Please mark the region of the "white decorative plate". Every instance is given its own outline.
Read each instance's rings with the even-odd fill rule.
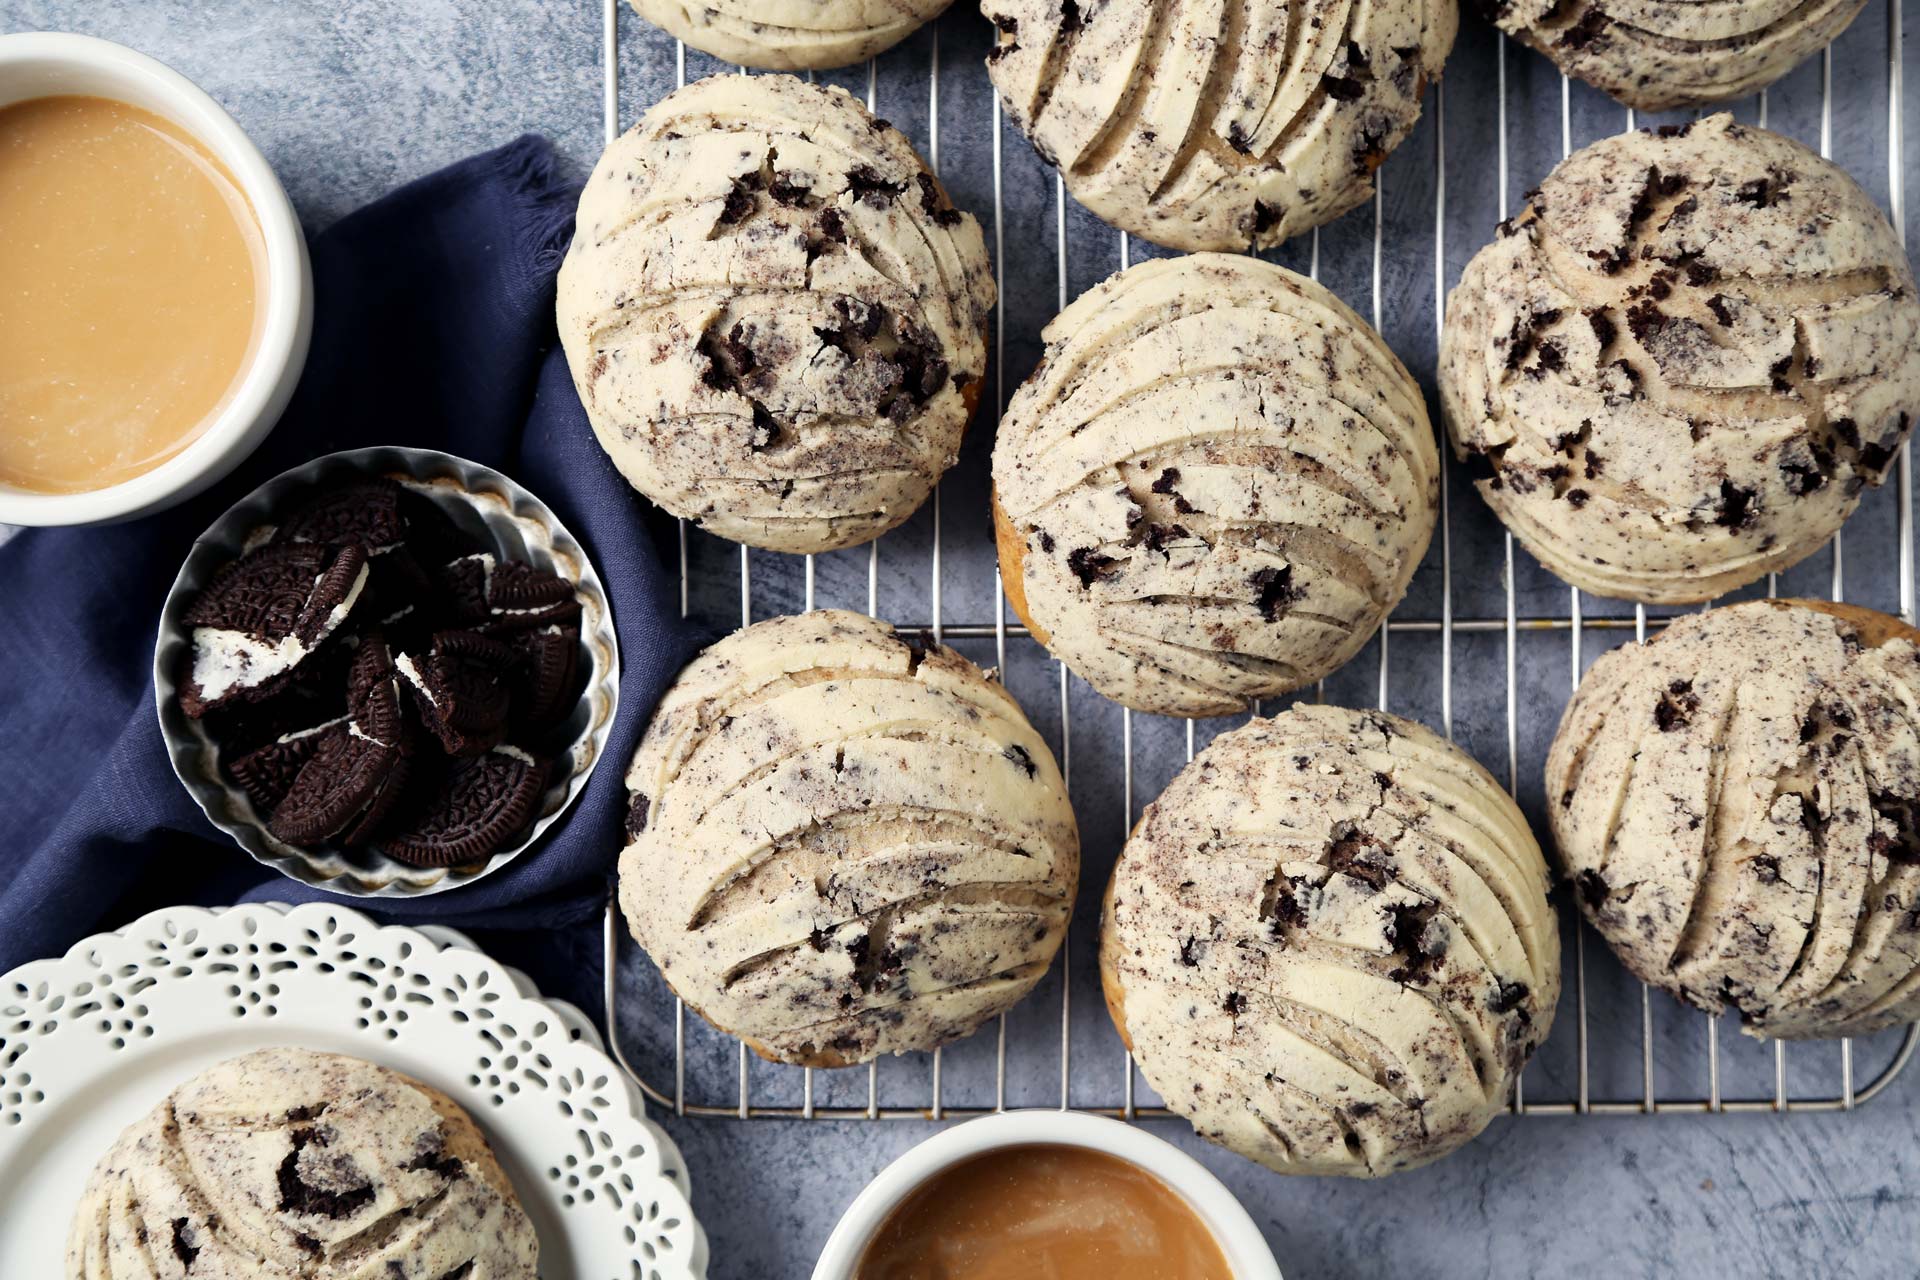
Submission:
[[[261,1047],[286,1044],[351,1054],[403,1071],[449,1093],[484,1129],[539,1233],[541,1275],[548,1280],[697,1280],[706,1274],[706,1240],[689,1207],[687,1170],[671,1140],[644,1117],[639,1092],[604,1052],[590,1021],[564,1002],[542,1000],[525,977],[481,953],[452,929],[381,926],[358,912],[328,903],[296,906],[171,907],[78,943],[61,959],[32,962],[0,978],[0,1277],[54,1280],[62,1274],[67,1226],[87,1175],[123,1128],[147,1112],[181,1081],[218,1061]]]

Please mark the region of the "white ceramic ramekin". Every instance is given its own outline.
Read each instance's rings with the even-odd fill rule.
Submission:
[[[852,1280],[871,1237],[902,1200],[933,1175],[963,1160],[996,1148],[1032,1145],[1075,1146],[1103,1152],[1147,1171],[1179,1195],[1209,1229],[1237,1280],[1282,1280],[1273,1254],[1248,1214],[1223,1184],[1194,1159],[1137,1126],[1090,1114],[1052,1110],[1026,1110],[991,1115],[950,1128],[923,1142],[885,1168],[853,1201],[836,1227],[815,1266],[812,1280]]]
[[[271,167],[233,119],[194,83],[150,57],[105,40],[63,33],[0,34],[0,106],[37,97],[71,94],[113,98],[161,115],[197,138],[226,166],[250,202],[264,240],[266,263],[264,322],[252,359],[227,407],[188,446],[150,471],[102,489],[70,494],[39,494],[0,483],[0,525],[80,525],[112,522],[150,513],[193,496],[225,475],[257,446],[277,421],[294,389],[306,357],[312,322],[312,283],[306,247],[295,211]]]

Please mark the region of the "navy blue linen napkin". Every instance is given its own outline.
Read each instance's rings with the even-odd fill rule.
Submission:
[[[623,661],[620,712],[602,762],[568,815],[514,863],[474,885],[404,902],[336,898],[389,919],[439,922],[463,928],[558,931],[594,918],[622,835],[622,771],[660,691],[692,650],[673,588],[647,534],[647,510],[594,442],[554,335],[554,277],[569,239],[576,190],[559,175],[550,143],[531,135],[416,181],[343,220],[312,241],[316,320],[311,353],[288,413],[258,452],[211,492],[155,517],[103,529],[23,531],[0,548],[0,968],[65,951],[75,940],[164,904],[332,898],[264,869],[206,821],[171,770],[157,726],[150,671],[162,600],[195,536],[234,501],[277,472],[331,450],[381,444],[437,448],[497,467],[543,498],[587,548],[610,595]],[[592,934],[553,942],[573,970]],[[507,945],[515,963],[530,962],[522,946]]]

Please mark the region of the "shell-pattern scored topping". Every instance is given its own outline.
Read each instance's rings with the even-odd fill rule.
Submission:
[[[787,77],[728,75],[701,80],[662,99],[604,153],[582,194],[573,242],[559,277],[559,329],[577,388],[599,441],[632,484],[668,511],[737,541],[781,551],[817,552],[868,541],[909,518],[953,460],[985,374],[984,326],[995,292],[978,223],[955,208],[904,137],[843,92]]]
[[[1006,575],[1021,611],[1052,652],[1108,697],[1143,711],[1190,716],[1231,713],[1324,676],[1354,655],[1402,595],[1429,542],[1436,513],[1438,454],[1419,387],[1377,334],[1321,286],[1274,265],[1239,255],[1205,254],[1140,263],[1086,293],[1047,327],[1045,359],[1013,399],[1000,426],[992,464]]]
[[[1753,1036],[1789,1038],[1861,1035],[1920,1016],[1920,647],[1920,633],[1862,608],[1765,600],[1684,616],[1646,645],[1625,645],[1597,659],[1565,712],[1547,764],[1549,814],[1560,863],[1585,914],[1635,975],[1704,1010],[1735,1013]]]
[[[1265,248],[1336,217],[1371,195],[1373,171],[1415,124],[1426,85],[1437,79],[1458,27],[1454,0],[985,0],[981,9],[999,30],[988,71],[1007,110],[1081,203],[1112,224],[1167,246],[1189,250]]]
[[[261,1050],[214,1066],[180,1086],[150,1114],[125,1130],[93,1172],[75,1214],[69,1238],[66,1280],[359,1280],[389,1276],[423,1280],[534,1280],[538,1246],[533,1228],[477,1127],[461,1108],[444,1095],[395,1072],[352,1058],[291,1048]]]
[[[1510,529],[1545,566],[1573,585],[1600,595],[1660,603],[1702,602],[1795,563],[1827,541],[1856,507],[1863,487],[1881,483],[1920,406],[1920,305],[1911,271],[1890,224],[1851,177],[1797,143],[1718,115],[1696,123],[1605,139],[1564,160],[1496,239],[1471,261],[1450,298],[1440,357],[1441,401],[1456,452],[1482,469],[1477,488]]]
[[[730,63],[775,70],[827,69],[844,66],[878,55],[939,15],[953,0],[702,0],[696,5],[683,0],[631,0],[639,15],[691,46]]]
[[[1390,715],[1304,705],[1223,735],[1186,767],[1147,812],[1123,851],[1108,891],[1100,958],[1110,1007],[1147,1080],[1201,1135],[1281,1172],[1376,1176],[1435,1160],[1477,1135],[1502,1107],[1531,1052],[1547,1036],[1559,988],[1559,942],[1542,855],[1515,803],[1472,758],[1424,728]]]
[[[760,622],[715,644],[685,669],[662,701],[628,772],[630,841],[620,860],[620,896],[632,931],[676,991],[707,1018],[774,1060],[830,1067],[935,1046],[970,1032],[1017,1001],[1044,973],[1062,939],[1077,881],[1078,847],[1074,817],[1053,758],[1009,694],[956,652],[903,639],[884,622],[836,610]]]
[[[1651,111],[1722,101],[1758,92],[1837,37],[1861,11],[1867,0],[1476,0],[1499,27],[1552,59],[1563,71],[1597,86],[1629,106]]]

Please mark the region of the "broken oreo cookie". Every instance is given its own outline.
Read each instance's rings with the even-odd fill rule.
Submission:
[[[410,730],[403,713],[393,661],[383,641],[375,635],[361,642],[348,678],[351,709],[346,721],[319,732],[313,752],[272,814],[268,829],[279,838],[295,845],[336,839],[349,847],[366,842],[397,801],[406,786],[411,755]]]
[[[514,722],[522,728],[541,732],[562,722],[574,705],[580,638],[577,626],[548,625],[539,629],[512,632],[507,639],[519,659],[514,678]]]
[[[342,717],[305,729],[291,731],[268,743],[230,761],[227,765],[227,774],[247,795],[259,813],[271,815],[288,793],[301,770],[314,757],[324,733],[347,723]]]
[[[221,569],[182,615],[182,624],[192,630],[192,667],[179,698],[182,708],[193,719],[234,700],[255,700],[279,688],[294,670],[349,618],[368,579],[367,552],[360,546],[326,547],[314,544],[285,544],[260,547]]]
[[[472,630],[435,633],[425,653],[402,653],[395,662],[421,720],[450,756],[475,756],[496,746],[504,738],[512,695],[509,678],[518,663],[516,652],[504,643]]]
[[[335,840],[346,846],[362,843],[399,797],[406,781],[406,759],[397,742],[380,742],[363,733],[351,719],[320,731],[316,748],[269,819],[268,831],[288,844],[309,845]]]
[[[449,562],[440,571],[439,584],[461,626],[495,632],[577,622],[581,611],[572,583],[550,572],[517,562],[502,562],[485,552],[468,555]]]
[[[399,506],[400,485],[383,478],[372,478],[317,494],[275,530],[273,541],[330,545],[360,545],[371,555],[383,554],[407,541],[407,525]]]
[[[549,770],[549,763],[511,745],[501,744],[478,756],[450,762],[430,789],[409,797],[408,806],[382,840],[383,851],[397,860],[423,867],[453,867],[479,861],[507,843],[534,818]]]
[[[555,574],[524,563],[508,562],[497,565],[493,573],[488,596],[490,615],[487,621],[493,630],[500,631],[578,622],[581,610],[572,584]]]

